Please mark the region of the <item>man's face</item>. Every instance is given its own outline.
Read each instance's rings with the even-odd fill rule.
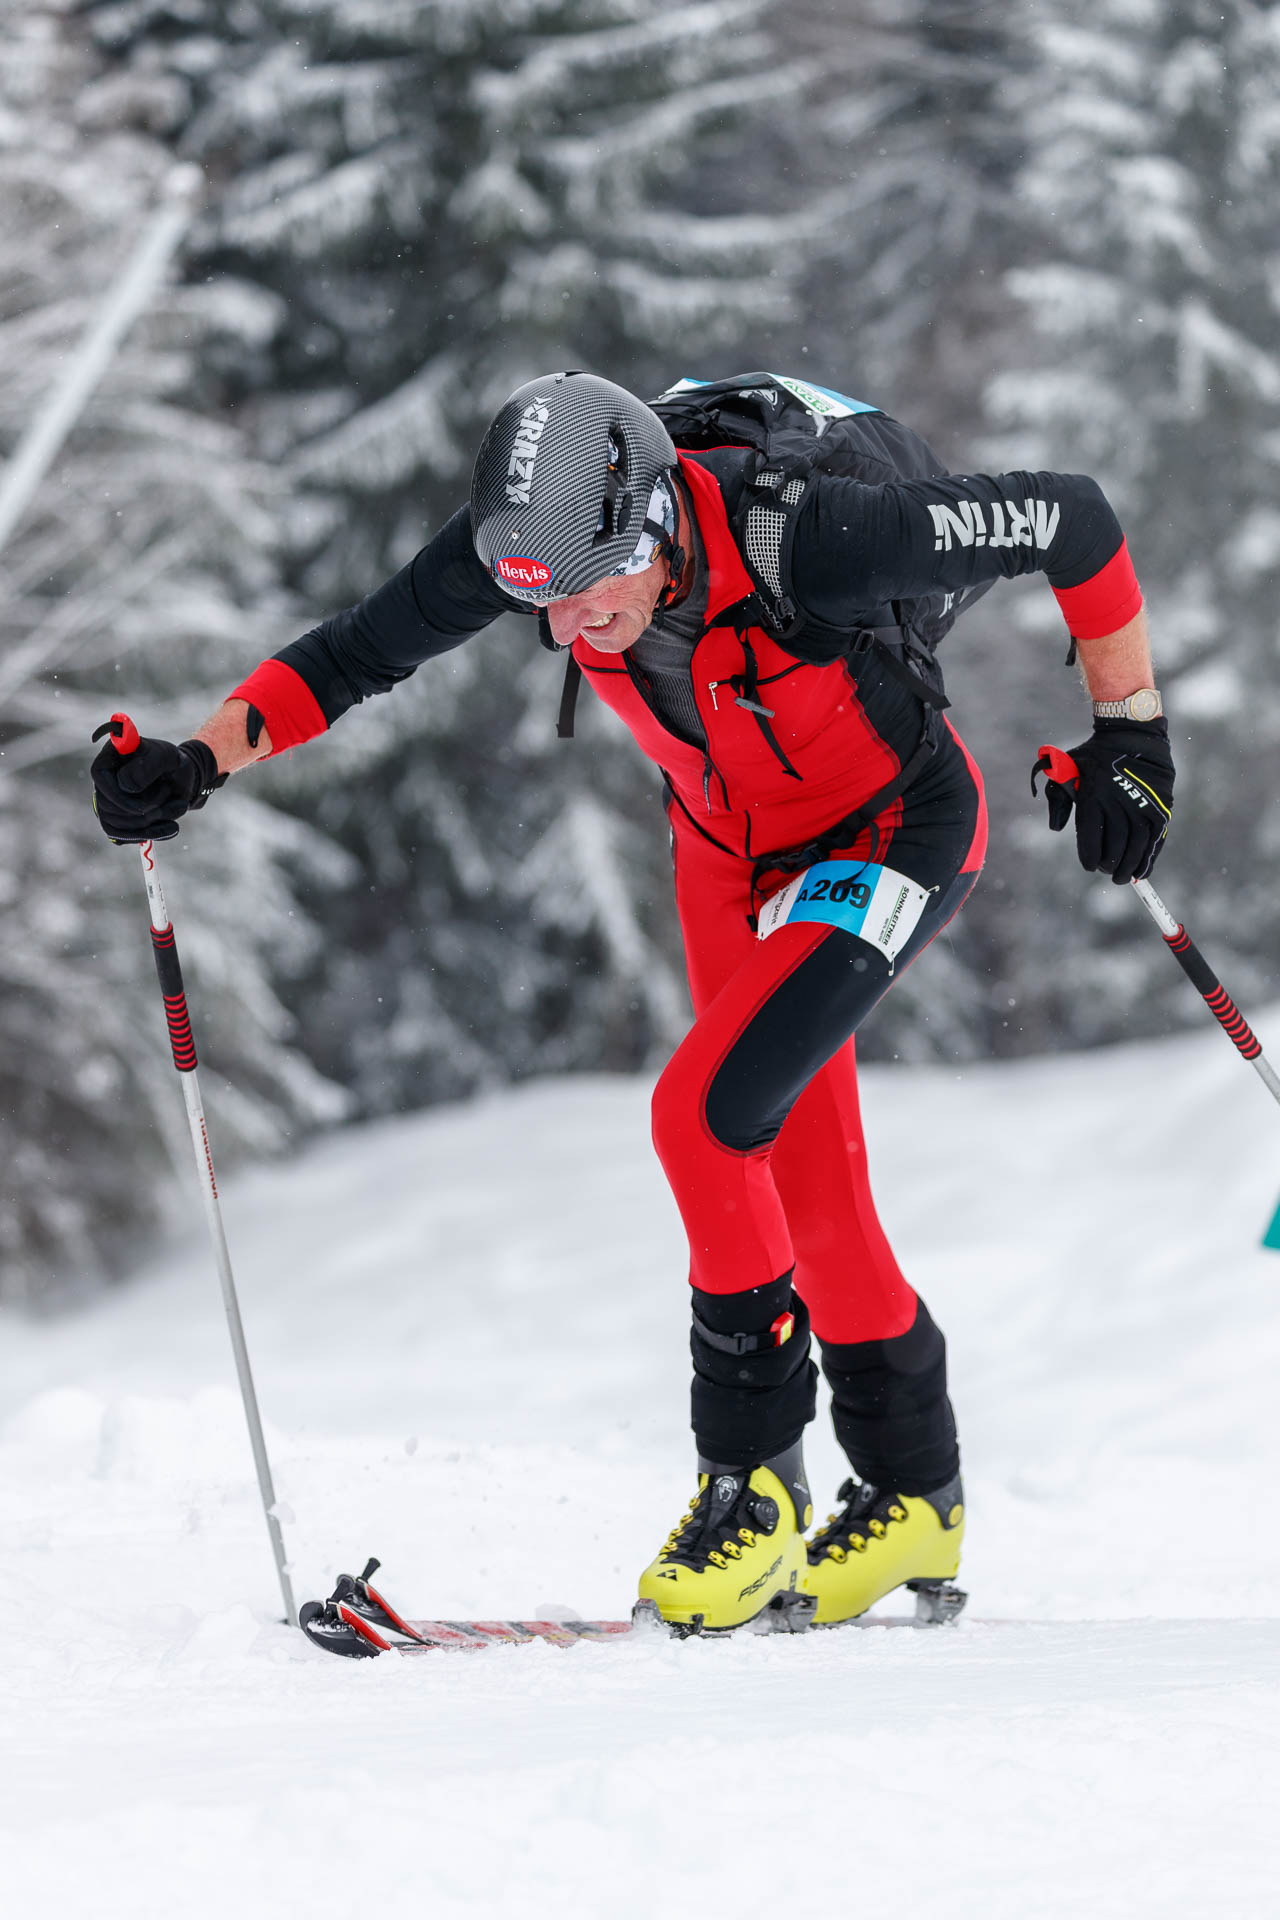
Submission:
[[[605,653],[621,653],[627,650],[650,624],[655,607],[668,578],[667,562],[659,557],[644,572],[629,576],[609,576],[581,593],[552,602],[546,610],[553,637],[559,646],[568,646],[581,635],[592,646]]]

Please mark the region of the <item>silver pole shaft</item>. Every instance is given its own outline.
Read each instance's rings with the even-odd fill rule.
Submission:
[[[269,1537],[278,1575],[287,1624],[296,1625],[297,1616],[270,1467],[216,1185],[216,1177],[192,1050],[192,1065],[178,1066],[207,1223],[209,1228]],[[152,926],[161,934],[171,929],[152,842],[146,841],[139,846]],[[181,1016],[187,1022],[184,997]]]
[[[1277,1102],[1280,1103],[1280,1076],[1267,1060],[1265,1055],[1260,1054],[1251,1063],[1261,1079]]]
[[[165,198],[95,319],[86,330],[64,374],[12,454],[0,480],[0,550],[7,544],[69,433],[107,369],[130,325],[150,300],[192,218],[202,181],[198,168],[186,164],[173,170],[165,184]]]
[[[1175,938],[1181,930],[1181,925],[1172,914],[1149,881],[1134,878],[1132,885],[1135,892],[1164,935],[1169,938]]]

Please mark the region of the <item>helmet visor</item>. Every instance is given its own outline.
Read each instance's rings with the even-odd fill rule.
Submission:
[[[646,571],[664,548],[674,544],[677,516],[675,496],[665,474],[659,476],[652,489],[639,540],[631,555],[621,564],[599,578],[604,579],[637,575]],[[573,594],[516,585],[500,575],[495,566],[488,569],[504,591],[526,605],[544,608],[558,601],[577,596]]]

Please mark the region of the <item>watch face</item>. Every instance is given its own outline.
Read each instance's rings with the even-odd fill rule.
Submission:
[[[1158,716],[1161,704],[1159,692],[1151,689],[1144,689],[1135,693],[1128,702],[1130,717],[1137,721],[1148,721]]]

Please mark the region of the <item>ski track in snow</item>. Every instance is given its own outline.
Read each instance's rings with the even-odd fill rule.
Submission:
[[[966,1459],[970,1618],[932,1634],[844,1630],[804,1637],[515,1648],[344,1664],[283,1627],[214,1275],[199,1225],[114,1296],[51,1325],[0,1321],[0,1566],[11,1607],[0,1699],[0,1879],[7,1911],[139,1920],[245,1920],[367,1906],[388,1920],[491,1915],[556,1920],[728,1909],[748,1920],[803,1902],[829,1914],[939,1906],[956,1920],[1277,1913],[1274,1808],[1280,1798],[1280,1447],[1273,1410],[1280,1355],[1280,1258],[1256,1245],[1280,1190],[1280,1118],[1220,1037],[1211,1034],[1046,1062],[868,1072],[865,1096],[876,1190],[905,1265],[947,1331]],[[379,1553],[380,1585],[412,1614],[530,1617],[552,1606],[616,1616],[691,1492],[683,1238],[649,1147],[646,1086],[587,1078],[331,1136],[293,1163],[229,1182],[225,1210],[299,1599]],[[820,1515],[843,1469],[823,1417],[808,1452]]]

